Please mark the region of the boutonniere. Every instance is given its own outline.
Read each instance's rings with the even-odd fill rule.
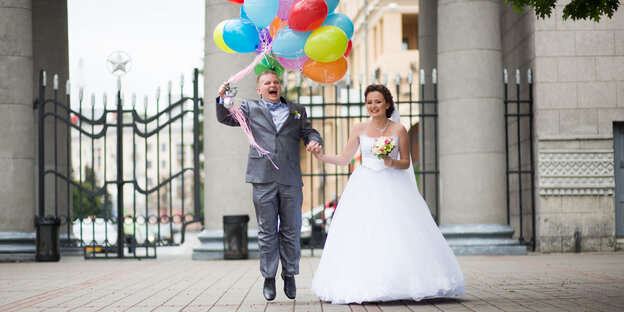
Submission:
[[[291,114],[295,120],[297,120],[301,117],[300,113],[296,110],[295,109],[292,113],[291,111]]]

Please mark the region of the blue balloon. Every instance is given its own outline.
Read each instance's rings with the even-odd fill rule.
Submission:
[[[248,20],[240,18],[233,18],[224,24],[223,34],[223,38],[227,46],[233,50],[240,53],[247,53],[254,52],[258,47],[260,43],[259,40],[259,34],[257,28]]]
[[[331,14],[336,8],[338,6],[339,0],[325,0],[328,7],[328,14]]]
[[[312,32],[301,32],[293,30],[287,27],[280,31],[277,35],[273,42],[272,50],[274,54],[283,58],[290,59],[297,59],[305,56],[304,48],[306,41]]]
[[[242,4],[240,7],[240,16],[241,18],[249,20],[249,16],[248,18],[246,11],[245,13],[244,7]]]
[[[348,40],[350,40],[353,34],[354,30],[354,26],[352,22],[349,17],[343,14],[336,13],[334,14],[329,14],[324,22],[322,26],[330,25],[335,26],[343,30],[346,35]]]
[[[248,18],[253,24],[259,28],[264,28],[270,25],[277,13],[279,6],[279,0],[246,0],[243,4],[244,10],[247,14]]]

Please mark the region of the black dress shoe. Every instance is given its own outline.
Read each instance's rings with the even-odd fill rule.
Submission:
[[[296,295],[296,287],[295,280],[294,276],[290,276],[282,274],[282,278],[284,281],[284,292],[289,299],[295,299]]]
[[[276,293],[275,278],[265,278],[263,290],[263,294],[266,300],[270,301],[275,299],[276,295]]]

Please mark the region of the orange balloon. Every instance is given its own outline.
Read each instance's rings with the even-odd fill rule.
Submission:
[[[340,80],[346,73],[348,68],[348,64],[346,58],[342,56],[335,61],[326,63],[320,62],[310,59],[305,63],[302,69],[303,73],[308,77],[314,81],[325,84],[330,84]]]
[[[269,33],[271,37],[271,38],[275,38],[276,34],[280,31],[284,29],[288,24],[288,22],[286,21],[281,20],[279,17],[275,17],[274,19],[269,26]]]

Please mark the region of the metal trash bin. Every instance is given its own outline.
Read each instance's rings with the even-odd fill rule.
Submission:
[[[54,216],[48,216],[46,217],[35,217],[36,237],[36,255],[35,257],[36,261],[60,261],[60,252],[59,233],[60,219]]]
[[[224,244],[224,259],[248,259],[248,235],[247,231],[248,227],[248,222],[250,219],[248,215],[232,215],[228,216],[223,216]]]

